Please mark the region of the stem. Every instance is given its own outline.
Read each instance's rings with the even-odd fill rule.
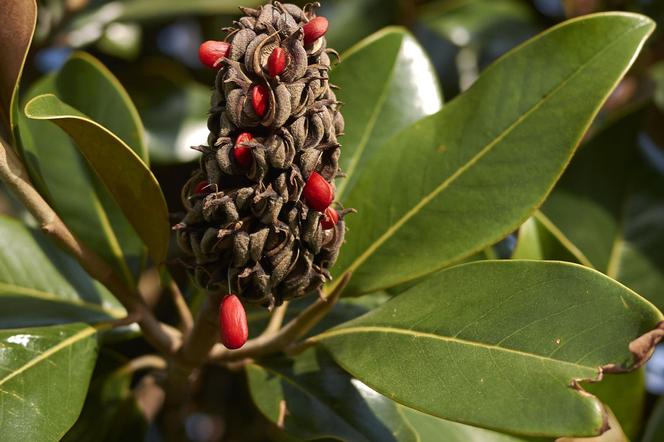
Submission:
[[[317,325],[335,305],[345,287],[350,279],[351,274],[347,273],[342,278],[333,291],[328,297],[319,299],[287,324],[276,333],[270,334],[265,333],[254,339],[248,341],[242,348],[235,350],[229,350],[219,344],[215,345],[210,354],[210,359],[218,363],[234,362],[279,352],[287,348]]]
[[[185,430],[183,426],[184,418],[184,405],[189,401],[192,378],[198,368],[206,361],[208,353],[218,340],[219,333],[218,318],[218,310],[223,294],[218,293],[208,295],[195,321],[191,332],[186,338],[184,343],[169,365],[168,375],[164,389],[166,395],[161,415],[161,419],[167,431],[167,441],[174,441],[185,440]]]
[[[181,337],[179,332],[171,327],[158,321],[136,293],[128,287],[125,283],[101,257],[91,250],[76,238],[56,213],[36,190],[31,183],[27,172],[21,161],[13,150],[4,139],[0,138],[0,177],[14,192],[38,222],[43,232],[57,240],[79,263],[91,276],[100,282],[121,302],[128,312],[130,318],[135,318],[149,343],[166,354],[173,354],[180,347]]]
[[[174,279],[168,274],[168,284],[166,288],[171,295],[173,301],[180,319],[181,327],[184,335],[188,336],[191,332],[194,325],[192,314],[182,293]]]
[[[273,335],[277,333],[281,327],[287,311],[288,305],[288,301],[285,301],[283,304],[276,308],[272,314],[269,323],[261,335]]]
[[[124,373],[129,374],[148,369],[163,370],[167,368],[167,363],[165,359],[157,355],[145,355],[133,359],[123,366],[117,371],[120,373]]]

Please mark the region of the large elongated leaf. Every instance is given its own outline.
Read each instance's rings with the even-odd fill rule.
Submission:
[[[642,112],[636,112],[618,121],[595,137],[582,148],[542,208],[542,213],[552,224],[548,227],[571,246],[570,250],[583,262],[626,284],[652,301],[660,308],[664,308],[664,177],[651,166],[639,148],[639,133],[642,122]]]
[[[520,442],[541,440],[543,441],[548,439],[539,439],[509,435],[475,427],[434,417],[397,404],[400,413],[408,422],[412,430],[416,433],[418,442],[466,442],[470,441],[477,442]]]
[[[347,176],[337,183],[337,199],[343,203],[368,159],[379,151],[386,141],[401,130],[423,117],[439,111],[442,106],[442,98],[436,75],[426,55],[412,36],[402,28],[386,28],[357,44],[342,56],[342,63],[333,69],[330,80],[341,87],[337,95],[344,104],[344,114],[346,125],[340,164]]]
[[[27,104],[25,110],[27,116],[31,119],[52,121],[66,131],[74,140],[78,148],[113,196],[127,218],[147,246],[154,261],[160,264],[166,257],[170,232],[166,203],[157,180],[140,158],[117,136],[83,113],[63,102],[56,95],[46,94],[35,97]]]
[[[656,327],[664,317],[654,306],[627,288],[594,270],[567,262],[513,261],[485,261],[453,267],[429,278],[366,315],[312,338],[312,342],[323,344],[342,367],[377,391],[405,405],[439,417],[474,425],[520,434],[550,436],[588,436],[597,434],[605,428],[606,416],[600,403],[594,396],[580,392],[576,380],[598,378],[604,366],[612,371],[630,369],[650,354],[653,342],[645,337],[633,345],[639,356],[629,351],[630,343]]]
[[[80,154],[75,144],[63,130],[50,122],[27,119],[21,111],[19,115],[19,131],[22,153],[31,176],[39,190],[78,237],[103,257],[132,285],[145,258],[145,247],[115,201]],[[41,94],[53,93],[115,133],[142,158],[147,161],[146,151],[142,143],[142,127],[131,102],[115,78],[97,61],[88,55],[80,53],[74,55],[59,72],[36,83],[26,94],[26,100]]]
[[[415,435],[398,412],[396,406],[388,399],[376,393],[358,381],[352,379],[321,351],[309,350],[295,359],[275,358],[258,362],[247,367],[249,384],[254,401],[263,414],[291,435],[307,440],[328,437],[351,441],[416,441]]]
[[[37,13],[37,6],[35,0],[4,0],[2,6],[2,14],[0,14],[0,118],[5,126],[7,135],[11,133],[12,110],[17,88],[27,53],[31,43],[36,23]]]
[[[7,330],[0,331],[0,416],[0,431],[3,441],[12,442],[37,441],[55,441],[60,439],[75,421],[81,410],[95,362],[97,351],[96,329],[83,324],[70,324],[61,326]]]
[[[40,232],[29,230],[19,222],[6,217],[0,217],[0,328],[11,328],[46,325],[68,322],[92,322],[105,321],[124,316],[124,310],[106,289],[99,283],[90,278],[77,263],[44,238]]]
[[[354,272],[347,291],[353,294],[367,292],[396,285],[423,276],[493,244],[520,225],[541,204],[568,162],[577,144],[603,102],[630,65],[654,26],[648,18],[634,14],[608,13],[572,20],[551,29],[511,52],[485,71],[472,88],[445,106],[439,113],[421,120],[391,139],[363,168],[345,203],[357,209],[359,214],[348,218],[347,242],[336,268],[336,273]]]
[[[375,441],[424,442],[428,441],[465,442],[469,440],[488,442],[517,442],[523,439],[440,419],[429,415],[425,415],[397,404],[341,370],[325,352],[317,350],[308,350],[294,358],[281,357],[262,360],[247,366],[248,380],[253,399],[260,411],[275,424],[291,435],[305,440],[332,437],[347,441]]]

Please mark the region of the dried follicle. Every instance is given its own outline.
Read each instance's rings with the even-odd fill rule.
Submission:
[[[340,146],[337,138],[343,134],[344,122],[338,101],[329,80],[332,50],[328,49],[325,36],[328,26],[327,18],[316,16],[317,2],[303,7],[275,1],[259,8],[240,8],[245,15],[229,28],[224,47],[208,45],[214,49],[226,48],[223,58],[217,60],[215,51],[209,51],[205,63],[218,69],[208,122],[210,133],[207,146],[196,147],[202,152],[199,168],[182,190],[183,203],[188,213],[176,227],[179,246],[190,256],[189,264],[196,281],[206,289],[233,291],[244,301],[259,303],[270,308],[286,300],[318,291],[331,277],[328,269],[334,264],[344,237],[345,228],[343,218],[350,210],[333,209],[334,179],[342,175],[339,166]]]

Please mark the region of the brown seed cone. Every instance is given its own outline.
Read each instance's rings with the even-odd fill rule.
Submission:
[[[240,8],[246,15],[229,28],[226,40],[231,44],[230,55],[222,61],[211,102],[208,145],[197,147],[202,153],[200,167],[184,187],[181,195],[187,214],[176,227],[179,246],[191,256],[190,265],[197,283],[210,290],[229,288],[245,300],[271,307],[321,289],[323,283],[330,278],[329,269],[336,260],[345,232],[343,217],[351,210],[341,210],[339,223],[331,230],[323,230],[320,221],[323,214],[309,209],[300,196],[310,173],[316,171],[334,186],[334,180],[340,173],[338,164],[340,149],[337,137],[343,134],[344,120],[339,110],[340,106],[328,80],[331,60],[324,36],[306,47],[302,26],[315,17],[316,3],[300,7],[275,1],[256,9]],[[252,133],[253,139],[242,144],[251,150],[251,166],[245,168],[238,164],[233,154],[237,136],[244,132]],[[287,64],[281,75],[270,77],[267,65],[270,54],[278,46],[286,52]],[[267,111],[262,117],[257,115],[252,104],[252,90],[257,85],[263,85],[269,93]],[[202,180],[210,183],[205,193],[195,193],[196,187]]]

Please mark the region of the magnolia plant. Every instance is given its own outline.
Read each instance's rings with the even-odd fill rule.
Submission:
[[[35,33],[38,11],[34,0],[5,0],[0,15],[0,173],[7,195],[0,227],[0,439],[7,441],[144,440],[147,431],[163,440],[220,440],[236,420],[242,424],[228,440],[463,441],[511,442],[599,436],[657,441],[664,432],[664,405],[659,405],[643,432],[644,405],[643,367],[663,335],[662,176],[638,147],[649,91],[614,113],[615,103],[638,73],[623,81],[656,24],[637,13],[607,12],[577,17],[549,28],[501,56],[454,99],[445,104],[434,67],[416,39],[405,28],[388,26],[339,54],[327,45],[336,21],[315,3],[300,6],[276,1],[239,8],[242,16],[198,48],[199,61],[213,76],[209,108],[189,117],[208,122],[192,141],[197,163],[186,163],[174,178],[149,162],[159,142],[155,121],[146,118],[148,135],[144,134],[141,90],[135,92],[138,111],[122,85],[102,63],[87,52],[73,52],[62,66],[47,75],[22,75],[25,62],[47,44]],[[72,21],[38,26],[74,45],[100,26],[116,27],[161,6],[115,2]],[[160,127],[171,127],[167,103],[157,112]]]

